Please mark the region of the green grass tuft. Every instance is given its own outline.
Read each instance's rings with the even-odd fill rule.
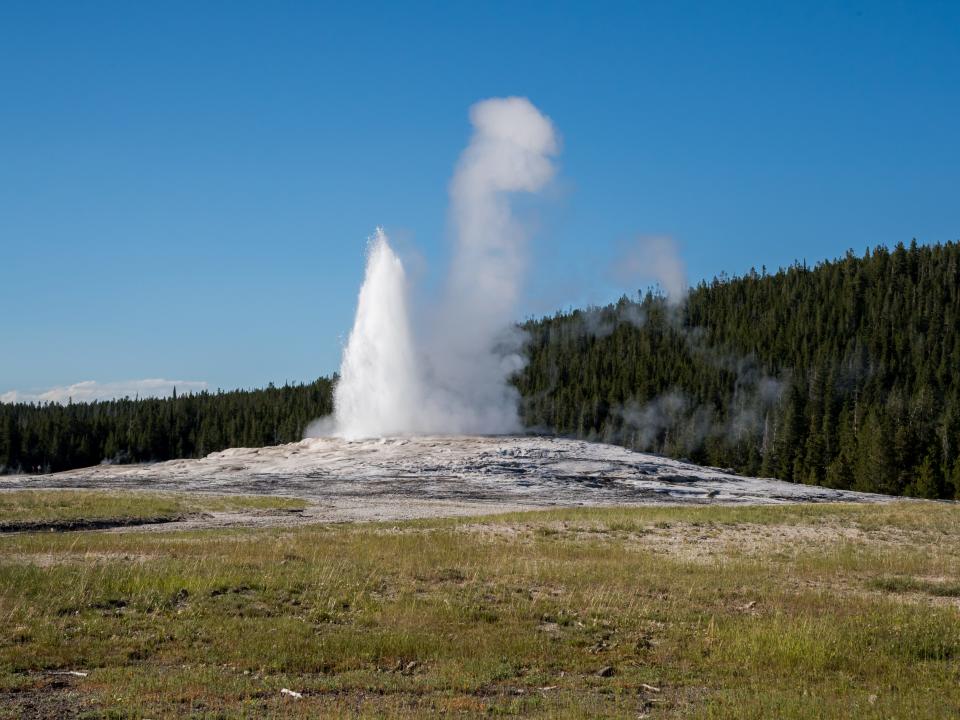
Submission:
[[[269,496],[234,496],[173,493],[146,493],[125,491],[119,494],[102,491],[68,490],[20,490],[0,493],[0,532],[51,529],[79,529],[142,523],[167,522],[203,512],[284,509],[288,510],[305,508],[306,503],[301,499]]]

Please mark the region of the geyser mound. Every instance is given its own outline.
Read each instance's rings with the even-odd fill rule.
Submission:
[[[293,515],[270,513],[249,520],[254,523],[320,522],[352,520],[376,520],[480,514],[553,507],[649,505],[660,503],[704,504],[810,502],[884,502],[892,498],[767,479],[749,478],[610,445],[571,439],[530,436],[462,437],[446,435],[348,441],[333,437],[306,439],[297,443],[259,448],[232,448],[203,458],[136,465],[97,466],[48,476],[0,476],[0,489],[97,488],[119,493],[132,491],[261,494],[300,497],[311,501],[306,513]],[[188,522],[234,526],[238,519],[234,513],[214,513]]]

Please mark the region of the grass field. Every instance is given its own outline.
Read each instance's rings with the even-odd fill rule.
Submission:
[[[244,530],[25,533],[0,535],[0,717],[219,718],[248,717],[497,717],[804,718],[940,718],[960,715],[960,509],[952,505],[914,502],[872,506],[830,505],[565,510],[467,519]],[[0,494],[0,522],[63,515],[62,494]],[[117,515],[116,501],[87,492],[81,514]],[[137,496],[122,499],[131,514],[141,502],[151,517],[169,498]],[[184,499],[168,512],[197,511]]]

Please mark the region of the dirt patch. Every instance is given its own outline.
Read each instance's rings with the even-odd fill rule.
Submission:
[[[544,540],[621,544],[630,550],[701,565],[712,565],[738,558],[753,560],[771,558],[790,561],[809,551],[828,546],[854,545],[861,548],[893,553],[901,548],[929,544],[929,539],[914,531],[902,528],[865,529],[830,518],[814,524],[731,523],[670,521],[651,522],[648,526],[632,530],[619,530],[602,524],[564,521],[538,522],[532,518],[530,523],[471,523],[458,525],[455,531],[473,534],[487,542],[508,541],[512,544],[530,544]],[[952,576],[938,575],[893,579],[890,586],[849,578],[830,577],[817,581],[803,580],[794,584],[849,596],[882,597],[905,603],[960,608],[960,597],[954,589]],[[756,601],[735,607],[738,611],[754,614],[759,611]],[[551,628],[545,625],[540,629],[548,633]]]
[[[114,562],[143,563],[151,560],[154,556],[138,553],[104,552],[65,552],[57,553],[49,552],[27,553],[16,553],[6,554],[3,558],[3,563],[18,563],[34,565],[38,567],[52,567],[58,565],[74,563],[85,564],[103,562]]]
[[[865,534],[857,528],[832,523],[813,525],[782,524],[778,525],[740,523],[735,525],[719,524],[694,524],[674,521],[667,527],[653,527],[648,533],[628,533],[627,542],[644,549],[671,555],[689,562],[712,563],[723,557],[741,556],[751,558],[765,557],[775,554],[793,556],[812,546],[845,542],[863,543],[869,541]]]
[[[169,523],[173,523],[184,520],[183,515],[173,517],[105,518],[86,519],[82,518],[41,521],[12,521],[0,522],[0,533],[39,532],[58,532],[81,531],[136,527]]]
[[[560,521],[540,523],[533,520],[527,523],[480,523],[458,525],[457,531],[494,539],[507,539],[512,542],[533,542],[540,538],[552,538],[574,542],[617,542],[641,551],[668,555],[688,562],[711,563],[719,558],[739,555],[752,558],[768,556],[772,553],[793,555],[811,546],[843,542],[893,546],[913,541],[905,534],[882,534],[835,522],[813,524],[695,523],[680,521],[661,521],[630,530],[624,530],[598,523]]]
[[[75,686],[77,680],[66,676],[38,676],[35,681],[24,687],[6,691],[0,691],[0,719],[35,720],[58,720],[84,717],[90,712],[96,709]]]

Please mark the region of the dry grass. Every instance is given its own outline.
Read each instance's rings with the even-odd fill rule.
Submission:
[[[415,717],[439,714],[454,716],[717,718],[940,718],[960,714],[960,619],[954,590],[960,577],[960,509],[946,504],[898,503],[884,506],[709,507],[565,510],[468,519],[238,531],[34,534],[0,537],[0,717]],[[51,674],[67,670],[87,672],[85,677]],[[282,687],[302,693],[300,700],[281,693]]]
[[[83,529],[174,521],[204,512],[304,508],[304,501],[293,498],[265,496],[227,496],[192,494],[127,492],[116,494],[99,491],[65,490],[20,490],[0,493],[0,532],[49,529],[56,530]]]

